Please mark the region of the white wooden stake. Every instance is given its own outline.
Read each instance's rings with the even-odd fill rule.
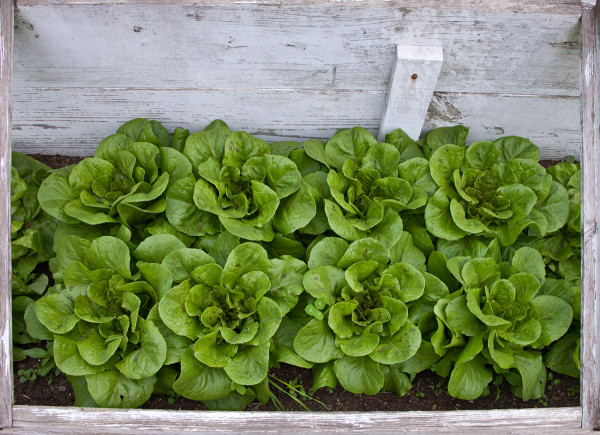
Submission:
[[[383,142],[386,134],[399,127],[412,138],[416,140],[419,137],[440,71],[443,61],[443,52],[440,46],[419,46],[397,45],[396,50],[396,56],[392,70],[378,135],[378,141]]]

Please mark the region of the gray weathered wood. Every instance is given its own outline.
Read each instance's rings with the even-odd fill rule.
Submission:
[[[461,124],[470,127],[469,142],[511,135],[527,137],[540,147],[543,159],[560,159],[573,154],[578,161],[581,155],[580,114],[580,98],[562,97],[558,98],[528,95],[492,94],[435,93],[430,105],[424,128],[426,130],[442,126]]]
[[[600,9],[597,5],[595,8],[584,7],[582,17],[581,47],[582,107],[582,150],[583,161],[582,170],[583,228],[582,315],[581,372],[581,401],[583,408],[582,427],[600,429],[600,260],[598,256],[600,249],[600,235],[598,224],[600,212],[600,86],[598,82],[600,67]]]
[[[36,153],[78,155],[92,155],[101,139],[114,132],[123,121],[139,116],[149,117],[163,122],[170,131],[178,125],[194,131],[202,129],[213,119],[220,118],[228,122],[233,129],[247,131],[267,140],[287,140],[313,138],[328,139],[339,129],[361,125],[376,135],[385,98],[384,91],[325,91],[248,89],[210,90],[92,89],[31,89],[15,92],[13,99],[13,145],[15,150]],[[469,143],[479,140],[491,140],[508,135],[518,135],[528,137],[541,148],[543,158],[560,158],[570,155],[580,156],[581,131],[579,98],[451,93],[436,93],[430,105],[424,129],[448,125],[463,124],[470,127]]]
[[[187,0],[148,5],[142,2],[98,1],[69,2],[28,0],[19,2],[15,43],[14,140],[17,148],[40,152],[66,148],[68,154],[90,154],[101,138],[114,131],[119,122],[140,115],[155,117],[169,125],[175,123],[200,128],[211,118],[234,119],[240,128],[261,132],[268,138],[326,138],[340,128],[362,125],[377,132],[396,44],[442,45],[446,59],[440,73],[436,97],[429,110],[426,128],[461,122],[473,127],[471,140],[497,138],[500,126],[508,133],[528,136],[544,149],[548,158],[578,153],[580,146],[578,99],[579,95],[578,44],[580,5],[576,2],[540,1],[533,2],[452,0],[441,4],[429,2],[369,0],[365,2],[296,1],[280,5],[238,3],[224,0],[191,5]],[[539,115],[537,103],[543,100],[545,116]],[[497,101],[511,112],[493,109]]]
[[[420,7],[426,7],[438,9],[495,10],[501,11],[524,12],[568,13],[579,8],[581,0],[530,0],[526,2],[519,0],[488,0],[484,2],[469,0],[445,0],[441,2],[437,0],[404,0],[392,2],[403,6]],[[250,3],[260,5],[276,6],[284,4],[307,5],[328,2],[336,2],[336,0],[271,0],[251,1],[247,2],[238,0],[18,0],[17,5],[45,5],[50,4],[55,5],[74,4],[98,5],[113,4],[195,4],[229,4]],[[361,3],[372,5],[377,5],[391,0],[362,0]],[[589,3],[594,0],[584,0]]]
[[[0,5],[0,379],[0,429],[12,425],[13,380],[12,359],[11,290],[11,255],[10,232],[10,205],[11,171],[11,88],[13,29],[13,6],[12,1],[1,0]]]
[[[347,90],[386,90],[397,44],[443,46],[445,59],[436,90],[445,92],[502,93],[579,96],[578,43],[580,9],[567,13],[515,13],[511,11],[452,9],[431,10],[411,3],[379,1],[376,6],[359,2],[323,2],[307,5],[260,6],[255,4],[141,5],[19,6],[16,16],[14,67],[15,95],[23,88],[82,87],[214,89],[252,88]]]
[[[386,134],[395,129],[400,128],[410,137],[417,139],[420,135],[431,99],[438,80],[443,61],[443,52],[441,47],[431,46],[411,46],[399,45],[397,47],[382,114],[378,134],[378,141],[383,142]]]
[[[322,413],[242,412],[220,412],[145,410],[117,410],[53,407],[14,406],[14,433],[70,433],[84,431],[88,433],[119,433],[132,430],[148,433],[167,433],[200,432],[209,433],[220,431],[269,433],[290,430],[297,432],[384,432],[445,431],[466,432],[499,431],[503,433],[558,433],[575,433],[581,429],[581,408],[561,408],[477,411],[423,412]]]

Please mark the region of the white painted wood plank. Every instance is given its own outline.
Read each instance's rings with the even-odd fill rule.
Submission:
[[[411,46],[399,45],[397,48],[382,115],[378,132],[378,141],[383,142],[386,134],[400,127],[410,138],[418,138],[421,132],[427,112],[439,75],[443,61],[443,52],[441,47],[429,46]]]
[[[582,136],[583,144],[582,187],[583,245],[582,300],[581,387],[581,401],[583,408],[583,427],[588,428],[600,429],[600,261],[598,254],[600,243],[600,234],[598,227],[598,218],[600,214],[600,86],[597,82],[600,78],[600,9],[597,5],[595,8],[585,7],[582,16],[581,51],[582,87]]]
[[[511,10],[475,10],[484,3],[464,0],[454,8],[425,8],[413,2],[354,2],[311,2],[270,6],[262,4],[182,4],[56,5],[19,6],[16,18],[14,87],[230,88],[355,89],[386,91],[396,45],[430,45],[444,47],[445,60],[436,91],[444,92],[505,93],[579,96],[579,56],[578,43],[580,7],[561,6],[570,13],[516,13]]]
[[[14,406],[14,433],[26,431],[41,430],[45,433],[57,433],[62,430],[66,433],[81,431],[96,433],[120,433],[133,430],[148,433],[179,433],[200,432],[207,433],[224,431],[254,433],[265,433],[291,431],[302,432],[384,432],[449,431],[461,432],[470,431],[500,431],[504,433],[558,433],[573,433],[581,431],[581,408],[554,408],[536,409],[434,412],[430,411],[353,413],[257,412],[219,412],[148,410],[116,410],[81,408]]]
[[[343,0],[344,4],[355,1],[373,6],[391,2],[398,7],[424,7],[440,9],[461,9],[484,10],[521,12],[570,13],[574,11],[580,11],[580,0],[530,0],[526,2],[519,0],[488,0],[484,2],[472,0],[445,0],[441,2],[437,0]],[[340,3],[339,0],[217,0],[16,0],[17,5],[78,5],[83,4],[87,5],[144,4],[148,5],[157,4],[238,4],[242,3],[275,6],[283,4],[304,5],[304,6],[319,3]],[[590,2],[595,0],[584,0]]]
[[[511,135],[527,137],[541,149],[542,159],[562,159],[572,154],[579,161],[581,153],[580,114],[580,98],[564,97],[542,97],[523,95],[499,95],[435,93],[429,108],[424,128],[426,130],[438,127],[462,124],[470,128],[468,139],[468,143],[481,140],[493,140],[500,137]]]
[[[202,130],[212,119],[224,119],[233,130],[244,130],[270,141],[331,137],[339,128],[350,128],[358,124],[364,125],[372,131],[377,129],[384,97],[384,92],[331,92],[274,90],[161,90],[134,90],[62,89],[58,90],[15,90],[14,100],[13,143],[15,149],[26,149],[30,152],[55,153],[59,152],[69,155],[91,155],[102,138],[115,132],[119,125],[133,117],[146,117],[159,120],[171,131],[178,126],[194,131]]]
[[[177,125],[195,131],[202,129],[213,119],[219,118],[228,122],[233,129],[247,131],[267,140],[289,140],[315,138],[328,139],[339,129],[361,125],[373,133],[377,132],[385,98],[383,92],[260,90],[176,90],[68,89],[13,89],[13,145],[15,150],[34,153],[77,155],[91,155],[100,141],[117,129],[120,124],[133,117],[145,117],[160,120],[171,132]],[[462,124],[471,127],[468,141],[490,140],[509,135],[521,135],[529,138],[541,148],[544,158],[561,158],[571,154],[579,158],[581,139],[579,98],[571,97],[554,98],[550,97],[436,93],[429,108],[425,128],[430,129],[439,126]]]
[[[13,381],[12,350],[11,297],[11,246],[10,239],[11,155],[11,83],[12,61],[13,27],[13,5],[11,1],[0,1],[0,429],[12,425]]]

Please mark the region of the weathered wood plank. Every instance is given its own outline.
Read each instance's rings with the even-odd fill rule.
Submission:
[[[497,10],[517,12],[526,12],[537,11],[547,13],[570,13],[578,10],[581,4],[580,0],[530,0],[526,2],[518,0],[488,0],[484,2],[473,0],[445,0],[441,2],[437,0],[392,0],[393,5],[408,7],[423,7],[439,9],[454,9]],[[333,3],[337,0],[241,0],[17,0],[17,5],[63,5],[67,4],[78,5],[83,4],[88,5],[141,4],[234,4],[247,3],[261,5],[277,6],[282,4],[305,5],[320,3]],[[390,2],[390,0],[350,0],[343,3],[355,1],[370,5],[377,5]],[[588,3],[593,0],[586,0]]]
[[[14,430],[20,431],[39,429],[44,433],[56,433],[63,430],[67,433],[78,431],[109,433],[116,433],[133,430],[141,431],[145,433],[162,432],[176,433],[229,431],[270,433],[290,430],[302,432],[371,432],[440,431],[487,431],[498,430],[504,433],[521,433],[525,430],[529,433],[537,431],[545,433],[573,433],[581,429],[581,408],[560,408],[476,411],[415,412],[331,413],[234,412],[169,411],[163,410],[118,410],[48,407],[14,406]]]
[[[228,122],[233,129],[244,130],[270,141],[315,138],[328,139],[339,129],[361,125],[376,135],[385,98],[384,92],[262,90],[258,89],[230,90],[198,90],[52,89],[14,89],[13,102],[13,145],[15,150],[36,153],[79,155],[91,155],[102,138],[114,132],[120,124],[133,117],[147,117],[160,120],[171,132],[177,125],[195,131],[205,127],[212,119],[219,118]],[[490,140],[509,135],[518,135],[528,137],[541,148],[544,158],[562,158],[568,155],[579,157],[581,138],[579,97],[556,97],[435,93],[425,124],[425,129],[461,123],[470,127],[469,143],[479,140]]]
[[[10,226],[11,153],[11,83],[13,32],[13,6],[12,1],[0,1],[0,429],[12,425],[13,382],[12,353],[11,296],[11,259]]]
[[[583,232],[582,311],[581,378],[581,400],[583,408],[582,427],[600,429],[600,260],[598,256],[600,244],[600,233],[598,229],[598,219],[600,215],[600,201],[599,197],[600,181],[600,86],[598,82],[600,67],[600,9],[597,5],[595,8],[584,7],[582,17],[581,48],[582,94],[581,102],[582,118],[582,129],[583,163],[582,168]]]
[[[16,15],[14,87],[223,88],[261,88],[386,90],[395,52],[395,45],[427,45],[443,47],[445,58],[436,90],[441,92],[502,93],[579,96],[579,53],[578,46],[580,6],[559,5],[570,13],[515,12],[511,10],[464,8],[467,4],[482,5],[489,2],[460,1],[452,8],[437,8],[447,2],[436,2],[435,10],[414,2],[312,2],[269,6],[261,4],[142,4],[42,5],[28,6],[21,2]],[[528,8],[531,2],[507,2]]]
[[[436,92],[430,105],[424,128],[426,130],[442,126],[461,124],[470,127],[469,143],[478,140],[492,140],[499,137],[513,135],[527,137],[540,147],[543,159],[561,159],[572,154],[578,161],[581,155],[580,112],[580,98],[562,97],[541,97],[525,95],[454,94]]]
[[[383,142],[387,132],[400,128],[411,137],[416,137],[420,135],[427,111],[435,89],[443,61],[443,52],[441,47],[431,46],[412,46],[398,45],[391,74],[378,133],[378,141]]]

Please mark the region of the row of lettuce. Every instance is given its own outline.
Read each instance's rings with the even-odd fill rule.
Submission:
[[[338,131],[329,141],[283,142],[269,143],[215,121],[199,133],[177,128],[172,135],[157,122],[134,118],[100,143],[94,157],[55,171],[23,154],[13,153],[11,220],[13,273],[13,323],[16,361],[28,353],[18,346],[48,339],[58,368],[68,376],[75,389],[77,406],[138,407],[154,394],[174,393],[203,403],[210,409],[243,409],[254,400],[269,401],[268,369],[283,363],[312,369],[314,390],[339,385],[353,393],[375,394],[383,390],[405,395],[415,374],[429,369],[449,379],[448,390],[453,397],[470,400],[486,394],[494,377],[503,377],[511,384],[513,393],[526,400],[542,397],[548,370],[579,377],[580,307],[580,168],[576,163],[560,163],[545,170],[539,163],[540,150],[526,138],[510,137],[465,146],[468,129],[462,126],[438,128],[415,142],[399,129],[387,135],[383,144],[361,127]],[[53,286],[41,265],[48,260]]]

